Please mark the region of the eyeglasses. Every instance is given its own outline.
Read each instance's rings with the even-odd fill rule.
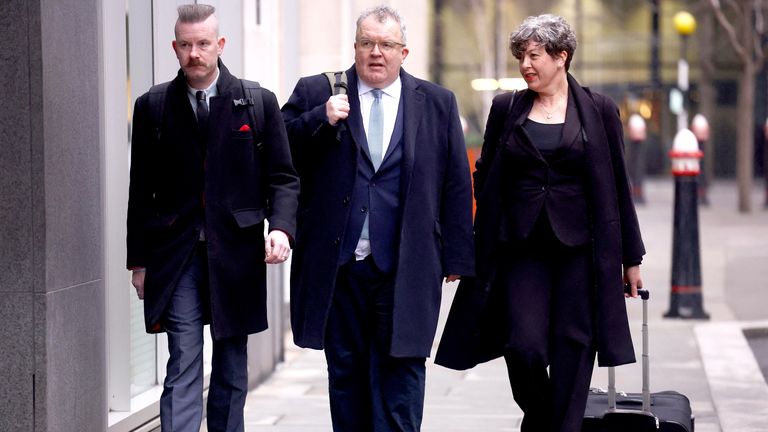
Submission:
[[[405,47],[405,44],[393,41],[378,41],[378,42],[366,39],[361,39],[357,41],[357,46],[362,49],[368,51],[372,51],[376,45],[378,46],[380,51],[384,53],[389,53],[394,51],[399,47]]]

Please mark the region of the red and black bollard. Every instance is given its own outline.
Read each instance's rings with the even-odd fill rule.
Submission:
[[[700,160],[703,155],[699,149],[696,137],[689,129],[681,129],[675,137],[670,155],[672,162],[672,170],[675,180],[674,224],[671,285],[670,307],[664,316],[669,318],[708,319],[710,315],[704,311],[702,294],[698,215],[698,177],[700,173]]]
[[[627,158],[628,171],[630,179],[632,197],[634,202],[638,204],[645,204],[645,198],[643,186],[645,170],[645,154],[643,146],[647,136],[646,129],[646,123],[642,116],[638,114],[632,114],[629,118],[627,128],[628,135],[631,145],[627,150]]]

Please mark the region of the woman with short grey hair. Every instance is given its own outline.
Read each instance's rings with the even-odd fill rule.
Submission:
[[[624,285],[628,285],[628,296],[635,297],[642,284],[639,266],[645,253],[624,163],[622,123],[615,102],[580,85],[568,72],[577,44],[574,32],[563,18],[552,14],[528,17],[510,36],[510,49],[529,88],[495,97],[487,123],[481,156],[476,165],[474,192],[477,200],[475,230],[477,278],[462,279],[452,306],[435,362],[455,369],[465,369],[503,355],[514,397],[524,414],[521,432],[580,431],[595,357],[601,366],[614,366],[635,361],[624,301]]]

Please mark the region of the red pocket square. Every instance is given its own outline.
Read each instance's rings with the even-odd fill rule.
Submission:
[[[251,131],[251,129],[249,125],[248,124],[244,124],[240,127],[239,131],[246,132]]]

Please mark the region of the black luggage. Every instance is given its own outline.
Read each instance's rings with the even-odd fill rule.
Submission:
[[[645,290],[638,290],[643,302],[642,360],[643,375],[642,380],[642,393],[616,394],[615,383],[615,368],[608,368],[609,383],[607,392],[597,389],[590,389],[582,428],[582,432],[642,432],[651,431],[674,432],[694,432],[694,419],[688,397],[674,391],[650,393],[649,384],[648,331],[647,303],[650,293]]]

